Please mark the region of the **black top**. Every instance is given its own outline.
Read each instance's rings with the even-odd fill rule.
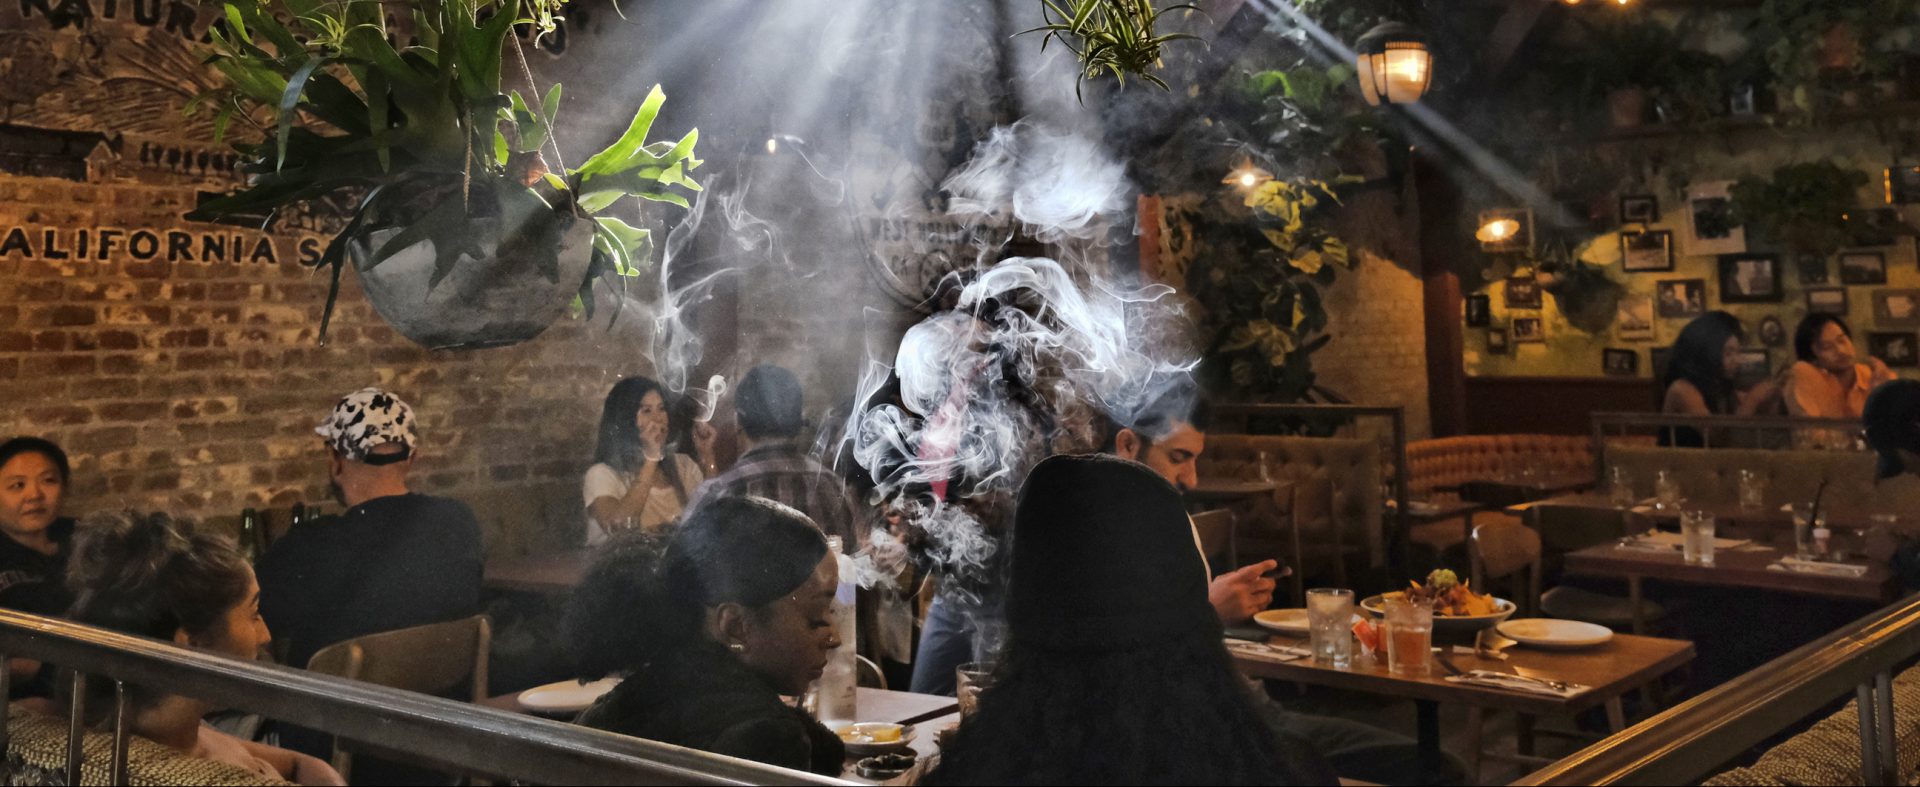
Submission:
[[[260,610],[289,666],[304,668],[315,652],[334,643],[370,634],[467,618],[481,613],[481,591],[484,561],[479,524],[470,509],[460,501],[414,494],[372,499],[334,518],[309,522],[278,540],[260,560],[255,570],[261,590]]]
[[[579,724],[617,733],[829,776],[841,774],[846,750],[840,739],[805,713],[788,706],[781,696],[730,654],[714,647],[665,659],[630,676],[581,715]]]
[[[48,617],[65,617],[73,599],[65,581],[75,521],[62,517],[50,525],[46,534],[59,547],[54,555],[46,555],[22,545],[10,537],[0,536],[0,607]],[[43,669],[36,676],[16,676],[9,699],[51,696],[51,669]]]

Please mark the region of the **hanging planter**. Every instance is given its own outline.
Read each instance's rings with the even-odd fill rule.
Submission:
[[[550,172],[541,150],[560,151],[551,137],[562,89],[554,84],[537,105],[501,87],[503,61],[510,45],[531,83],[512,25],[531,19],[538,29],[551,30],[560,0],[414,0],[315,6],[295,0],[231,0],[225,4],[226,27],[211,30],[209,63],[226,77],[227,84],[194,102],[218,110],[214,126],[222,132],[233,119],[257,123],[262,142],[235,145],[248,159],[246,188],[202,205],[188,217],[199,220],[274,213],[290,205],[342,194],[355,196],[359,206],[313,265],[330,269],[332,284],[322,316],[321,341],[325,342],[343,274],[349,259],[378,314],[409,339],[433,349],[494,347],[530,340],[566,313],[576,299],[591,316],[593,281],[605,278],[622,287],[652,261],[651,235],[603,212],[630,197],[687,207],[684,194],[701,188],[687,174],[702,163],[694,157],[697,129],[675,142],[646,141],[666,96],[656,85],[621,138],[576,168]],[[396,6],[412,11],[414,44],[396,49],[385,19]]]

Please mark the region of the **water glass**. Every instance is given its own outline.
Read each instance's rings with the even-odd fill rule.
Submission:
[[[1766,482],[1758,470],[1744,469],[1739,472],[1738,481],[1738,495],[1740,508],[1747,512],[1756,512],[1765,508]]]
[[[1681,514],[1680,521],[1682,530],[1684,559],[1687,564],[1709,567],[1715,564],[1715,538],[1716,522],[1713,514],[1703,511],[1686,511]]]
[[[1656,476],[1654,487],[1654,492],[1657,506],[1664,508],[1676,507],[1683,498],[1679,482],[1670,470],[1659,470]]]
[[[1344,669],[1350,666],[1354,647],[1351,625],[1354,612],[1354,595],[1351,590],[1337,589],[1313,589],[1306,592],[1306,600],[1310,629],[1310,647],[1315,664]]]
[[[1392,598],[1385,603],[1385,614],[1388,664],[1390,674],[1396,677],[1425,677],[1430,673],[1433,611],[1431,604]]]
[[[1637,501],[1634,489],[1632,476],[1625,467],[1616,465],[1610,468],[1609,481],[1610,502],[1616,507],[1629,510]]]
[[[958,702],[960,716],[963,721],[968,718],[976,711],[981,693],[992,685],[992,672],[988,665],[976,662],[964,664],[958,667],[956,673],[956,698]]]
[[[1823,510],[1815,517],[1811,503],[1795,503],[1790,507],[1794,531],[1796,557],[1803,560],[1811,560],[1815,557],[1812,541],[1812,530],[1826,527],[1826,514]]]

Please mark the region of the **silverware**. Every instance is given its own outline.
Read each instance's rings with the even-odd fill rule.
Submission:
[[[1434,654],[1433,658],[1450,676],[1457,677],[1464,677],[1465,673],[1454,665],[1443,656],[1439,654]]]
[[[1533,675],[1523,674],[1522,668],[1516,667],[1515,677],[1542,685],[1557,691],[1567,691],[1574,688],[1574,684],[1562,681],[1539,677]]]

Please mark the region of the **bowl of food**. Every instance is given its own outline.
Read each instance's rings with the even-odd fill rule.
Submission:
[[[1431,604],[1434,609],[1434,630],[1436,634],[1461,634],[1470,635],[1503,622],[1514,614],[1517,608],[1513,602],[1472,591],[1470,583],[1459,581],[1454,572],[1442,569],[1430,574],[1426,583],[1413,582],[1408,589],[1369,597],[1359,602],[1362,609],[1375,616],[1384,617],[1386,601],[1390,599],[1411,599]]]
[[[862,777],[878,781],[884,781],[899,777],[912,769],[917,762],[917,757],[910,753],[891,753],[865,758],[856,762],[856,773]]]
[[[907,748],[915,736],[913,727],[890,723],[864,722],[837,726],[833,730],[846,746],[849,753],[859,756],[894,752]]]

